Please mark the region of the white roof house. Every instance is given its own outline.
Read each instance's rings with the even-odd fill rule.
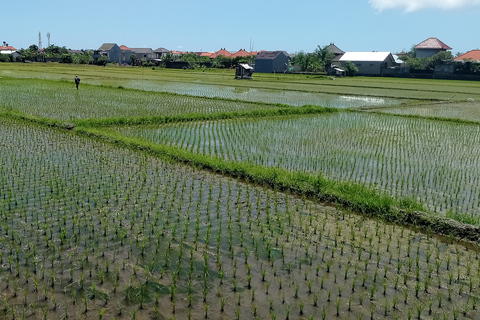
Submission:
[[[15,59],[20,56],[20,53],[16,50],[8,49],[4,49],[6,50],[0,50],[0,54],[6,55],[10,55]]]
[[[341,56],[337,57],[332,60],[332,63],[337,63],[341,67],[345,67],[345,62],[349,61],[353,63],[358,69],[357,75],[376,76],[382,75],[384,69],[398,65],[393,56],[390,52],[346,52]]]
[[[389,52],[345,52],[338,61],[353,61],[351,62],[358,61],[384,61],[392,54]]]

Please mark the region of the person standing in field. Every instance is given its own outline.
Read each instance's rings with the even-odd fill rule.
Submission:
[[[80,81],[80,77],[79,79],[78,74],[75,78],[76,89],[78,90],[79,85]]]

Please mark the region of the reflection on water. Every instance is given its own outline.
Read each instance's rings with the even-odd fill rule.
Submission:
[[[248,93],[250,90],[250,88],[242,87],[235,87],[233,91],[236,93]]]
[[[341,108],[356,108],[368,106],[381,106],[396,105],[402,102],[397,99],[393,99],[373,97],[349,96],[342,96],[331,94],[306,92],[262,89],[243,87],[237,87],[210,85],[201,84],[142,81],[129,81],[126,86],[135,89],[154,91],[159,91],[198,96],[227,98],[230,99],[237,99],[254,102],[280,103],[294,106],[313,105]]]

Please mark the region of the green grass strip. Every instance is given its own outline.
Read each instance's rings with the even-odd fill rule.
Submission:
[[[424,207],[413,199],[396,199],[360,184],[332,181],[320,175],[316,176],[308,173],[292,172],[283,169],[224,160],[213,156],[196,154],[176,147],[157,144],[136,138],[126,137],[112,130],[93,128],[78,127],[74,130],[79,134],[100,139],[130,149],[143,151],[166,160],[187,164],[202,169],[242,179],[247,181],[279,190],[321,201],[337,204],[367,216],[379,218],[391,222],[412,225],[433,232],[466,239],[473,241],[478,241],[479,228],[475,226],[457,222],[451,219],[424,212]]]
[[[40,117],[23,113],[19,111],[15,111],[11,110],[7,111],[0,111],[0,117],[4,117],[13,119],[24,120],[44,125],[50,127],[54,127],[58,128],[71,130],[75,126],[69,122],[65,122],[61,120],[43,117]]]
[[[161,116],[129,117],[124,117],[97,119],[81,119],[72,121],[76,126],[83,127],[100,127],[116,125],[131,125],[154,124],[161,124],[178,122],[197,121],[218,120],[240,118],[250,118],[265,117],[287,115],[299,115],[316,114],[337,112],[340,110],[336,108],[306,105],[301,107],[293,107],[289,106],[263,110],[241,111],[210,113],[195,113],[179,115]]]

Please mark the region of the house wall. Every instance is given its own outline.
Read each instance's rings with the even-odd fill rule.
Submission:
[[[430,57],[443,50],[433,49],[416,49],[416,57],[419,58],[423,58]]]
[[[151,52],[133,52],[136,54],[136,58],[138,59],[142,59],[144,58],[148,60],[154,59],[154,55],[153,51]],[[135,50],[134,48],[133,50]]]
[[[119,47],[119,46],[115,44],[109,51],[108,54],[109,61],[111,62],[120,63],[118,64],[122,63],[122,51]]]
[[[359,71],[355,74],[360,75],[380,75],[381,73],[382,66],[385,67],[388,65],[384,62],[376,61],[352,61],[358,69]]]
[[[382,75],[384,69],[398,65],[391,59],[388,58],[384,61],[350,61],[358,68],[358,72],[354,74],[356,75],[377,76]],[[345,68],[345,61],[341,61],[341,68]]]
[[[122,51],[122,64],[130,64],[131,62],[130,56],[135,53],[132,51]]]
[[[288,70],[288,67],[289,57],[282,53],[280,53],[273,59],[255,59],[255,72],[260,73],[265,73],[282,72],[282,73]]]
[[[269,73],[273,72],[273,60],[269,59],[256,59],[255,62],[255,72],[260,73]]]
[[[275,72],[284,72],[288,70],[289,57],[282,53],[281,53],[274,59],[273,64],[274,73]]]

